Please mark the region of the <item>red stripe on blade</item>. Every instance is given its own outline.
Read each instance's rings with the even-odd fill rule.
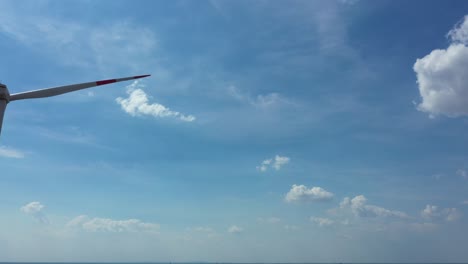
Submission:
[[[99,85],[103,85],[113,83],[117,82],[116,81],[116,79],[111,79],[107,80],[97,81],[96,83],[99,87]]]

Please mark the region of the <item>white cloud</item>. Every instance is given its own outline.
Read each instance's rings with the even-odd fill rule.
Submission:
[[[281,167],[286,164],[289,163],[290,159],[289,157],[284,157],[276,155],[275,158],[273,165],[272,165],[275,170],[280,170]]]
[[[424,208],[421,212],[421,216],[428,219],[432,218],[436,216],[439,216],[438,207],[434,205],[426,205],[425,210]]]
[[[447,36],[455,43],[467,44],[468,42],[468,19],[467,21],[468,16],[465,16],[453,29],[448,32]]]
[[[229,227],[228,230],[229,233],[233,233],[234,234],[243,232],[243,228],[239,227],[235,225],[233,225]]]
[[[251,105],[256,108],[263,109],[279,106],[285,105],[289,105],[294,104],[279,94],[277,93],[260,94],[255,96],[245,93],[241,91],[235,86],[232,85],[227,88],[227,92],[229,96],[240,102]]]
[[[367,205],[367,199],[362,195],[358,195],[351,199],[346,196],[340,204],[340,208],[344,209],[346,208],[350,208],[353,214],[360,217],[390,217],[405,218],[409,218],[408,215],[402,212],[394,210],[390,210],[385,208],[374,205]]]
[[[432,220],[433,219],[443,219],[449,222],[457,221],[457,220],[461,218],[461,214],[458,209],[454,208],[447,208],[440,210],[439,210],[438,206],[428,204],[421,212],[421,216],[426,219]]]
[[[320,187],[313,187],[309,189],[304,185],[298,185],[294,184],[288,193],[286,194],[285,199],[287,202],[306,201],[325,201],[330,200],[332,199],[334,195]]]
[[[457,170],[456,174],[464,179],[468,179],[468,173],[467,171],[463,169],[458,169],[460,170]]]
[[[334,221],[330,219],[326,218],[314,217],[310,217],[310,221],[315,223],[321,227],[333,225],[334,223]]]
[[[445,209],[444,209],[443,213],[445,216],[445,220],[450,222],[459,220],[461,218],[461,214],[458,209],[454,208],[447,208]]]
[[[282,166],[283,166],[289,163],[290,162],[290,158],[289,157],[276,155],[275,157],[271,159],[267,159],[263,161],[262,162],[259,166],[255,167],[260,171],[263,172],[267,171],[269,167],[273,168],[276,170],[280,170]]]
[[[468,205],[468,200],[466,200],[461,203],[464,205]]]
[[[30,202],[19,209],[25,213],[29,214],[33,214],[41,212],[42,210],[45,206],[43,205],[39,202],[35,201],[36,202]]]
[[[66,225],[66,227],[74,228],[75,227],[81,227],[83,223],[84,223],[89,220],[89,217],[86,215],[81,215],[79,216],[78,216],[69,221]]]
[[[32,216],[40,222],[46,224],[50,223],[49,222],[48,219],[44,213],[43,214],[43,210],[45,207],[44,205],[37,201],[33,201],[21,207],[20,210],[26,214],[27,214]]]
[[[0,157],[13,158],[21,159],[25,157],[24,153],[22,151],[4,146],[0,146]]]
[[[164,118],[169,117],[178,119],[187,122],[193,122],[196,118],[192,115],[184,115],[179,112],[173,111],[161,104],[156,103],[148,104],[149,100],[147,94],[140,88],[144,87],[137,81],[135,81],[127,87],[127,94],[129,94],[129,98],[125,98],[117,97],[116,102],[121,105],[121,107],[124,111],[132,116],[149,115],[158,118]]]
[[[273,159],[269,159],[262,161],[262,162],[260,166],[257,166],[257,169],[261,171],[261,172],[265,172],[270,164],[271,164],[272,160]]]
[[[276,105],[282,102],[286,102],[287,101],[283,98],[282,98],[280,94],[276,93],[268,93],[270,94],[262,95],[257,95],[257,97],[252,102],[253,105],[257,107],[264,108],[265,108]]]
[[[438,115],[445,115],[451,117],[464,116],[468,115],[468,80],[468,76],[465,72],[468,67],[468,46],[468,21],[466,16],[464,20],[448,33],[448,36],[452,41],[447,49],[436,49],[421,59],[417,59],[413,68],[416,73],[422,102],[417,106],[418,110],[429,113],[431,116]]]
[[[116,220],[111,219],[107,218],[90,218],[85,215],[80,215],[68,222],[66,226],[70,228],[78,228],[88,232],[138,232],[155,233],[159,233],[160,225],[156,223],[149,223],[143,222],[138,219]]]

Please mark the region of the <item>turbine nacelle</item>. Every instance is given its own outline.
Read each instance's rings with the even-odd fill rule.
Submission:
[[[0,100],[5,100],[7,104],[10,100],[10,94],[7,88],[7,86],[1,83],[0,84]]]

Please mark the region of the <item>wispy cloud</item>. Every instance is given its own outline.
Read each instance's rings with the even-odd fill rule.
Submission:
[[[344,209],[347,208],[351,209],[352,213],[357,216],[362,217],[387,217],[406,218],[410,218],[407,214],[401,211],[391,210],[381,207],[375,205],[371,205],[367,204],[367,200],[364,195],[358,195],[353,198],[345,197],[340,204],[340,208]]]
[[[25,157],[25,153],[17,149],[12,148],[5,146],[0,146],[0,157],[12,158],[21,159]]]
[[[290,162],[290,158],[289,157],[276,155],[275,157],[271,159],[267,159],[263,161],[262,162],[259,166],[255,167],[260,171],[263,172],[267,171],[268,168],[271,167],[278,171],[279,169],[280,171],[281,167],[289,163]]]
[[[201,226],[192,228],[189,229],[197,232],[211,233],[215,232],[211,227]]]
[[[434,205],[426,205],[426,206],[421,212],[421,216],[425,218],[431,218],[438,215],[439,214],[438,209],[438,207]]]
[[[85,215],[80,215],[68,222],[66,226],[70,228],[77,228],[89,232],[134,232],[155,233],[159,233],[160,225],[156,223],[150,223],[144,222],[138,219],[117,220],[106,218],[91,218]]]
[[[37,201],[33,201],[21,207],[20,210],[26,214],[33,216],[35,219],[42,223],[47,224],[50,222],[44,213],[43,210],[45,207],[44,205]]]
[[[274,107],[278,107],[284,105],[293,105],[293,103],[278,93],[272,92],[274,93],[260,94],[253,96],[240,90],[240,89],[233,85],[232,85],[227,88],[228,95],[238,101],[252,106],[258,108],[265,109]]]
[[[284,229],[285,229],[289,231],[294,231],[299,230],[299,227],[295,225],[284,225]]]
[[[443,210],[443,215],[445,215],[445,220],[450,222],[459,220],[461,217],[461,212],[456,208],[447,208]]]
[[[236,234],[241,233],[245,230],[244,229],[236,225],[233,225],[228,228],[228,233]]]
[[[328,218],[314,217],[310,217],[310,221],[316,224],[321,227],[330,226],[334,224],[335,223],[334,220],[332,220]]]
[[[468,172],[466,170],[462,169],[458,169],[456,173],[459,176],[464,179],[468,179]]]
[[[331,193],[320,187],[316,187],[308,188],[304,185],[298,185],[294,184],[291,188],[289,192],[286,194],[285,199],[286,202],[312,201],[327,201],[332,199],[334,195]]]
[[[163,105],[158,103],[154,103],[150,104],[148,96],[142,89],[145,86],[136,81],[127,86],[127,94],[130,96],[127,98],[118,97],[116,101],[121,107],[124,111],[132,116],[149,115],[158,118],[175,118],[187,122],[191,122],[195,120],[195,116],[191,115],[185,115],[179,112],[171,110]]]
[[[19,43],[33,50],[51,55],[63,64],[85,67],[95,66],[104,72],[108,72],[120,67],[130,68],[135,71],[145,67],[145,58],[154,51],[157,46],[157,40],[153,32],[147,28],[140,26],[136,26],[128,21],[122,20],[99,25],[92,25],[63,18],[50,17],[42,16],[39,10],[49,8],[46,4],[39,3],[35,4],[36,11],[3,1],[0,6],[5,13],[0,19],[0,34],[4,34],[14,39]],[[122,61],[125,61],[124,66],[120,66]],[[134,45],[137,40],[139,45]]]

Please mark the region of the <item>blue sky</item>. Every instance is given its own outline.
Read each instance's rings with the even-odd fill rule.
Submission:
[[[468,160],[467,150],[468,78],[464,70],[468,65],[468,3],[464,1],[274,1],[211,1],[0,1],[1,82],[7,84],[11,93],[95,80],[145,74],[153,75],[140,81],[113,84],[46,99],[15,101],[8,105],[0,141],[0,261],[200,261],[229,262],[467,262]]]

